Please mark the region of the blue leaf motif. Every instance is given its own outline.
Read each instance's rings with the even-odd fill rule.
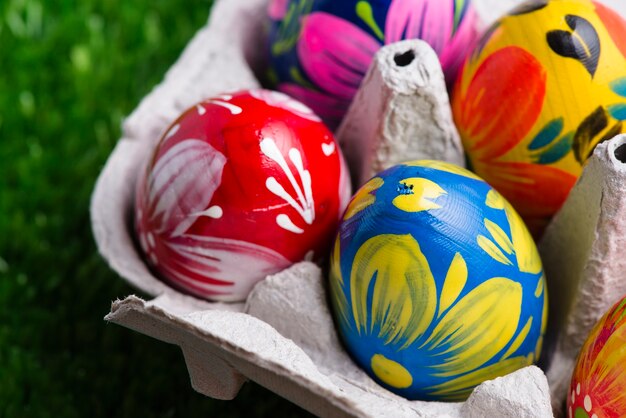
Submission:
[[[539,149],[546,146],[556,139],[561,133],[563,129],[564,125],[564,120],[562,117],[553,120],[547,123],[545,127],[539,132],[528,147],[531,151]]]
[[[626,121],[626,104],[617,104],[609,106],[608,105],[608,110],[612,117],[617,120],[622,121]]]
[[[618,79],[610,83],[610,86],[611,90],[617,94],[622,97],[626,97],[626,77]]]
[[[541,154],[537,162],[540,164],[551,164],[556,162],[565,157],[572,147],[574,135],[574,132],[571,132],[564,136],[557,142],[546,151]]]

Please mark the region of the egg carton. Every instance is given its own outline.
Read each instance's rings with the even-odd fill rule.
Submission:
[[[97,181],[91,204],[92,227],[99,250],[114,271],[153,299],[145,300],[132,295],[115,302],[105,319],[182,348],[194,390],[217,399],[233,399],[246,381],[251,379],[319,416],[346,417],[545,417],[560,414],[577,352],[593,324],[626,290],[626,199],[620,191],[626,181],[626,135],[598,146],[562,210],[558,213],[539,245],[550,287],[552,317],[546,349],[550,360],[546,375],[534,365],[478,386],[464,403],[408,401],[379,386],[353,363],[339,342],[326,301],[325,278],[317,265],[302,262],[257,284],[245,303],[212,303],[180,293],[156,278],[144,263],[133,240],[132,214],[135,184],[140,166],[169,124],[184,110],[204,98],[225,92],[260,87],[255,75],[263,67],[262,38],[267,0],[217,0],[208,24],[196,34],[160,85],[150,93],[124,123],[123,134]],[[406,41],[381,48],[337,135],[349,161],[357,184],[376,171],[404,160],[416,158],[440,159],[463,164],[463,155],[457,131],[453,124],[442,72],[434,52],[422,41]],[[474,0],[484,25],[490,23],[518,0]],[[607,4],[626,15],[624,0],[605,0]],[[408,53],[413,59],[400,65],[394,57]]]

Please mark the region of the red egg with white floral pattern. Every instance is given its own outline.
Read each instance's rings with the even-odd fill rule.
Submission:
[[[138,182],[136,198],[136,227],[141,247],[149,264],[161,277],[175,287],[199,297],[217,301],[243,301],[256,282],[303,259],[318,259],[326,254],[350,194],[349,176],[340,150],[332,134],[309,108],[283,94],[266,90],[252,90],[206,100],[189,109],[171,125],[159,143]]]

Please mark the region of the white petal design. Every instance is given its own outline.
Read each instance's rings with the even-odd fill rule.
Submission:
[[[266,103],[271,106],[290,111],[303,118],[318,122],[322,121],[309,107],[287,95],[283,93],[275,91],[260,89],[252,90],[249,92],[253,97]]]
[[[210,100],[210,103],[223,107],[227,109],[231,112],[232,115],[237,115],[242,113],[243,109],[240,107],[225,101],[217,100]]]
[[[295,225],[288,215],[284,214],[279,214],[276,218],[276,222],[278,226],[286,230],[297,234],[301,234],[304,233],[304,230]]]
[[[188,229],[202,212],[207,209],[215,191],[220,186],[223,168],[226,162],[226,157],[206,142],[195,139],[188,139],[182,141],[171,148],[157,161],[148,179],[148,205],[151,218],[159,228],[155,232],[172,237],[180,236]]]
[[[281,254],[269,248],[248,242],[231,239],[193,235],[185,235],[165,243],[174,256],[169,259],[172,264],[170,270],[175,278],[182,282],[181,285],[187,285],[193,293],[203,292],[228,293],[240,298],[244,297],[258,281],[293,264]],[[195,279],[189,276],[196,276]]]
[[[197,216],[206,216],[214,219],[218,219],[222,217],[223,215],[223,209],[219,206],[212,206],[205,211],[194,214]]]
[[[284,186],[279,183],[275,177],[269,177],[266,181],[266,186],[268,190],[288,203],[302,218],[307,225],[311,225],[315,219],[315,207],[312,190],[312,182],[310,172],[305,169],[300,151],[292,147],[288,153],[290,160],[295,167],[302,186],[297,181],[295,176],[273,138],[266,137],[261,141],[260,146],[262,153],[277,164],[285,174],[290,184],[296,193],[295,197],[288,193]],[[302,233],[303,229],[296,226],[286,214],[282,214],[277,217],[277,222],[280,227],[296,233]],[[289,220],[289,225],[295,228],[286,227],[286,220]]]
[[[164,143],[174,136],[179,130],[180,128],[180,124],[174,124],[176,125],[172,126],[166,134],[164,138]]]
[[[336,148],[334,140],[333,142],[327,143],[323,143],[321,144],[324,155],[328,157],[334,153]]]

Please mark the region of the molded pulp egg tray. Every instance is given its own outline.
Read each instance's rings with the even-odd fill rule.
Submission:
[[[259,87],[254,70],[262,67],[262,36],[267,0],[218,0],[214,6],[208,25],[199,31],[161,83],[142,102],[124,123],[123,138],[119,141],[98,180],[91,202],[93,230],[100,252],[116,272],[133,285],[155,299],[148,301],[132,296],[114,302],[108,320],[182,348],[194,390],[218,399],[233,399],[248,378],[320,416],[371,417],[542,417],[562,414],[562,408],[576,356],[592,326],[626,291],[626,198],[621,190],[626,182],[626,135],[598,145],[563,208],[552,221],[539,245],[550,289],[552,326],[548,330],[546,374],[534,365],[478,386],[465,403],[409,401],[395,395],[375,383],[353,363],[339,343],[325,297],[324,277],[318,266],[305,261],[258,283],[244,304],[211,303],[182,294],[154,277],[139,255],[133,241],[132,213],[135,182],[140,166],[168,125],[184,110],[204,98],[231,91]],[[346,117],[336,134],[353,171],[366,178],[381,169],[407,159],[428,158],[463,164],[463,156],[458,134],[453,124],[442,71],[433,50],[421,41],[405,41],[383,47],[376,57]],[[516,0],[475,0],[476,7],[485,26],[516,4]],[[415,59],[407,65],[396,63],[393,58],[410,50]],[[626,16],[626,3],[621,0],[604,1]]]

